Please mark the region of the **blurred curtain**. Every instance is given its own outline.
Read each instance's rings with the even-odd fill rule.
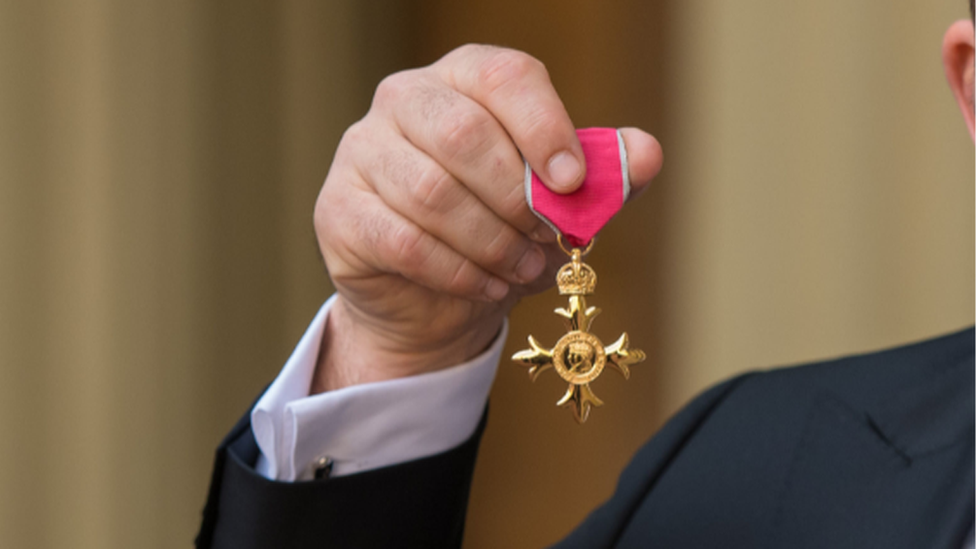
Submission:
[[[105,0],[0,3],[0,547],[188,547],[195,532],[217,441],[275,374],[330,289],[315,250],[310,211],[342,130],[367,110],[372,88],[388,72],[431,62],[453,46],[476,40],[521,48],[544,60],[577,125],[639,125],[659,136],[666,152],[665,170],[651,189],[607,229],[591,259],[602,280],[593,302],[605,310],[593,328],[606,339],[625,329],[650,356],[627,383],[606,375],[594,387],[607,402],[582,429],[552,405],[562,392],[554,378],[530,384],[521,369],[501,364],[469,513],[468,547],[535,547],[557,540],[612,491],[617,474],[634,450],[693,392],[736,371],[866,350],[944,332],[973,322],[973,149],[940,74],[939,45],[943,28],[966,12],[962,0],[787,3],[762,0],[731,2],[436,1],[217,2]],[[509,351],[518,349],[530,330],[549,342],[559,335],[553,294],[524,302],[513,316]]]

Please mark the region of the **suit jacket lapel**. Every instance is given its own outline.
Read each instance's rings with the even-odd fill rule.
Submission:
[[[973,434],[974,384],[972,358],[968,357],[928,382],[866,407],[854,407],[831,395],[822,395],[810,410],[802,441],[798,446],[775,513],[773,547],[820,548],[884,547],[888,549],[925,547],[959,549],[972,523],[974,477]]]

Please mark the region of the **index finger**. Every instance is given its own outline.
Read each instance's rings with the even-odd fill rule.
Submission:
[[[542,63],[529,55],[515,50],[483,45],[469,45],[452,51],[434,65],[442,79],[457,90],[481,104],[501,123],[531,167],[548,187],[557,193],[569,193],[579,188],[585,173],[585,160],[573,124]]]

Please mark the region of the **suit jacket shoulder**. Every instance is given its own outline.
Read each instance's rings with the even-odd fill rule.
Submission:
[[[733,381],[705,415],[679,439],[654,437],[636,456],[621,477],[617,493],[562,543],[560,547],[857,547],[942,547],[958,549],[973,520],[973,333],[971,329],[937,339],[885,351],[819,363],[752,374]]]

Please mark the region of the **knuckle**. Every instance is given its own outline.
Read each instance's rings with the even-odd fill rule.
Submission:
[[[365,117],[357,121],[352,124],[343,132],[342,141],[347,141],[358,142],[365,141],[370,132],[370,123],[371,119],[369,117]]]
[[[335,183],[329,179],[327,179],[316,201],[313,213],[313,224],[320,243],[324,247],[329,247],[336,233],[336,219],[342,210],[342,194],[334,191]]]
[[[428,234],[414,227],[407,225],[403,225],[395,231],[390,239],[390,244],[393,248],[393,252],[397,266],[405,273],[415,274],[421,272],[429,262],[433,249],[432,243]]]
[[[512,221],[518,220],[526,216],[526,214],[530,215],[526,201],[525,194],[525,190],[523,185],[512,185],[509,190],[500,201],[498,207],[498,213],[504,219]]]
[[[472,157],[483,151],[490,142],[489,131],[490,120],[486,114],[474,108],[457,108],[438,119],[434,127],[434,138],[438,147],[447,158],[461,160]]]
[[[313,224],[317,239],[322,246],[326,246],[332,236],[332,228],[330,219],[331,215],[328,210],[329,206],[321,194],[316,202],[313,213]]]
[[[454,189],[454,180],[446,171],[438,169],[428,169],[420,173],[409,181],[409,195],[424,212],[432,212],[443,211],[450,208],[450,199]]]
[[[342,218],[347,209],[345,197],[342,193],[331,190],[333,186],[327,182],[319,196],[316,202],[313,217],[315,232],[321,254],[327,270],[334,279],[343,276],[344,272],[343,268],[344,262],[337,259],[342,255],[342,250],[347,247],[347,242],[352,239],[359,240],[358,235],[349,235],[350,225]]]
[[[524,134],[530,141],[544,143],[551,142],[553,137],[563,135],[567,130],[563,123],[563,120],[554,113],[547,110],[537,109],[532,112],[526,113],[522,121],[522,125]]]
[[[374,107],[380,107],[389,104],[394,103],[404,95],[411,85],[413,77],[414,71],[409,70],[393,73],[385,77],[377,86],[372,103]]]
[[[457,47],[449,52],[436,62],[435,65],[440,65],[449,67],[457,65],[464,65],[472,60],[484,56],[486,52],[491,52],[500,48],[486,44],[468,43]]]
[[[497,48],[486,44],[468,43],[458,47],[453,50],[452,54],[463,57],[469,57],[484,51],[489,51]]]
[[[529,55],[516,50],[506,49],[499,49],[488,57],[482,66],[479,75],[480,84],[487,90],[492,91],[505,86],[513,82],[521,80],[538,73],[547,74],[544,66],[540,61]]]
[[[472,294],[477,292],[480,286],[484,285],[479,275],[479,271],[469,259],[465,259],[459,262],[447,280],[445,290],[451,294],[458,295]]]
[[[365,119],[356,122],[349,126],[343,133],[338,144],[336,152],[337,157],[344,157],[364,144],[367,140],[367,132]]]
[[[337,146],[330,170],[330,177],[333,171],[341,170],[346,171],[351,169],[356,170],[362,167],[367,160],[373,156],[376,149],[375,142],[377,138],[376,131],[376,123],[368,116],[349,126],[343,133]]]
[[[483,256],[483,260],[488,267],[494,270],[504,269],[514,264],[514,258],[520,257],[522,252],[525,247],[511,230],[502,230],[497,233],[489,244],[484,249]]]

